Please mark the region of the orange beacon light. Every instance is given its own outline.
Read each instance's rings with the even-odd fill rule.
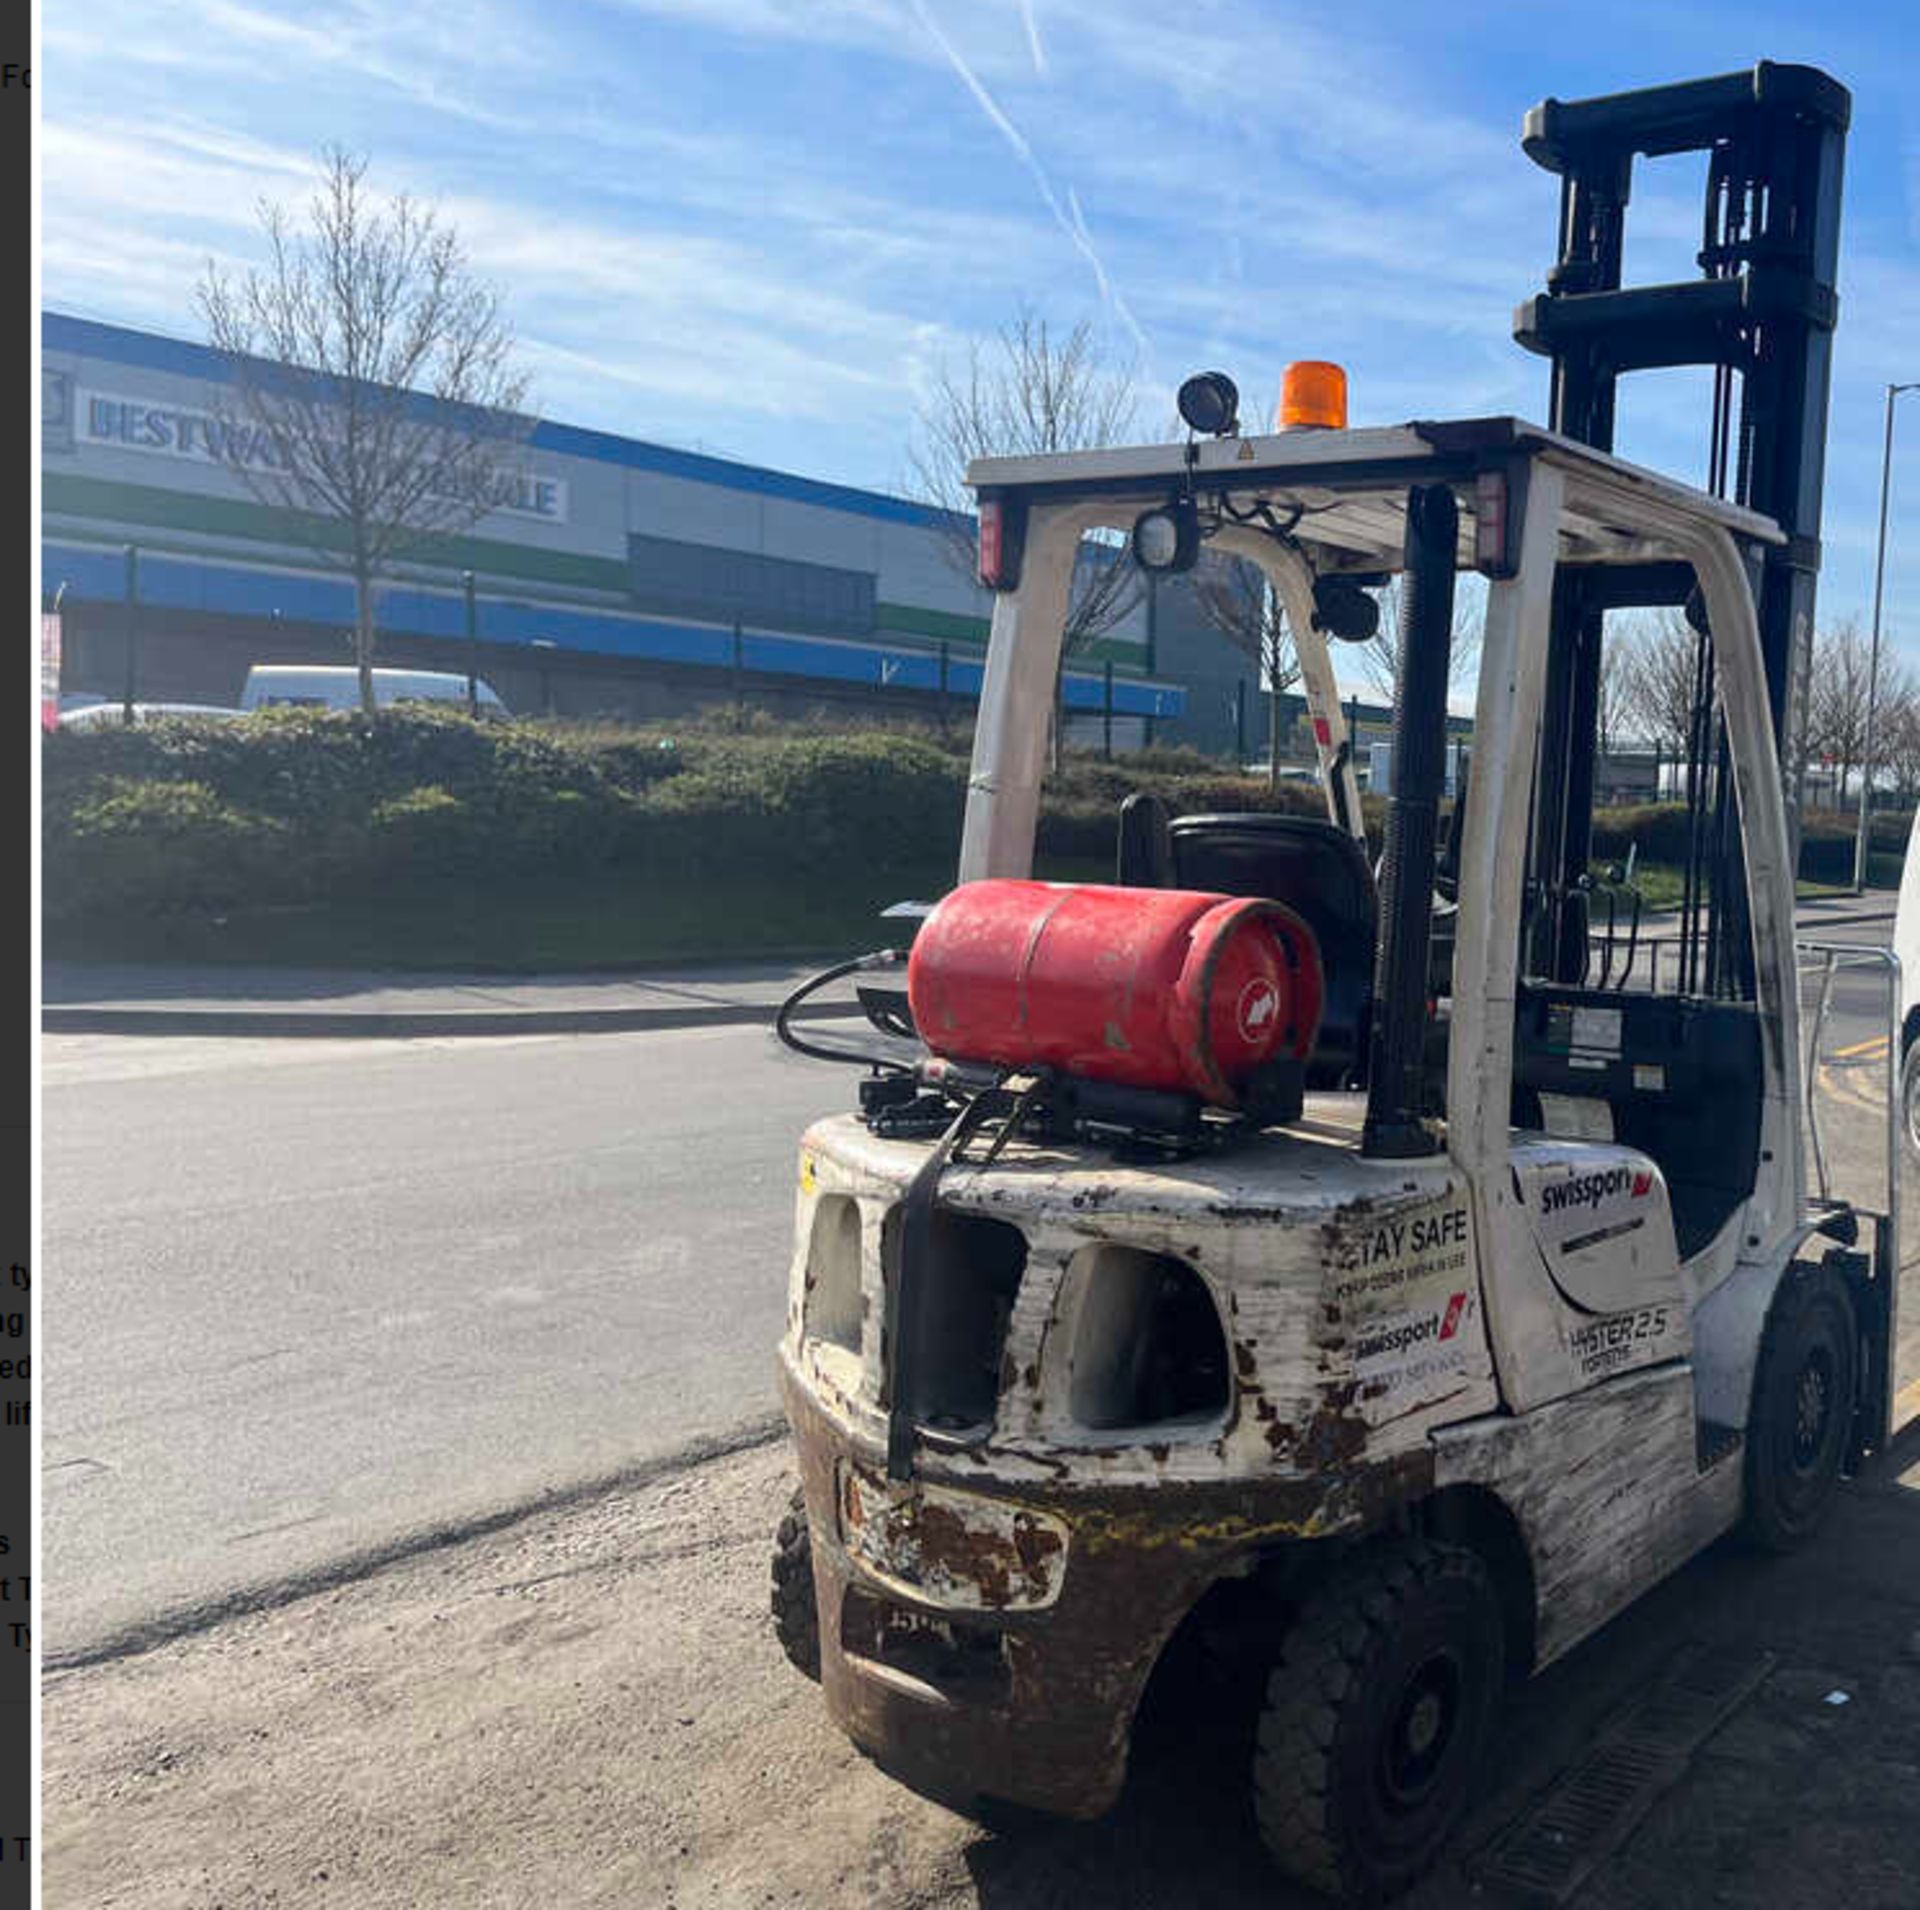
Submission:
[[[1332,362],[1307,360],[1290,363],[1283,372],[1273,428],[1277,431],[1303,427],[1342,429],[1347,426],[1347,382],[1344,368]]]

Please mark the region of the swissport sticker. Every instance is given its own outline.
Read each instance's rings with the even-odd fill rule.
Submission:
[[[1543,1272],[1566,1305],[1585,1319],[1604,1318],[1678,1299],[1677,1252],[1665,1182],[1649,1158],[1619,1145],[1550,1140],[1515,1148],[1514,1183],[1545,1262]],[[1595,1349],[1580,1351],[1583,1360]]]
[[[1556,1147],[1530,1149],[1514,1168],[1522,1201],[1531,1211],[1537,1236],[1548,1250],[1562,1259],[1630,1238],[1655,1222],[1666,1225],[1668,1208],[1664,1184],[1650,1161],[1628,1150],[1594,1144],[1566,1143]]]
[[[1364,1375],[1374,1368],[1399,1364],[1416,1348],[1439,1347],[1454,1339],[1474,1300],[1464,1289],[1446,1296],[1445,1302],[1370,1322],[1355,1339],[1352,1350],[1356,1371]]]
[[[1574,1253],[1632,1232],[1645,1225],[1647,1202],[1656,1182],[1651,1167],[1625,1162],[1544,1181],[1539,1188],[1539,1210],[1543,1217],[1559,1215],[1570,1229],[1557,1243],[1562,1253]],[[1592,1224],[1580,1231],[1583,1218]]]
[[[1344,1214],[1329,1232],[1334,1261],[1329,1271],[1329,1307],[1358,1385],[1358,1406],[1374,1420],[1413,1411],[1425,1400],[1454,1397],[1466,1381],[1490,1374],[1479,1295],[1475,1246],[1467,1196],[1461,1188],[1436,1200],[1400,1208],[1375,1208]]]

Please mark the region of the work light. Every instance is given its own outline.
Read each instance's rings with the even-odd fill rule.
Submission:
[[[1132,552],[1141,568],[1151,572],[1176,572],[1191,569],[1198,556],[1200,533],[1197,510],[1191,498],[1177,498],[1141,514],[1136,520],[1131,535]]]
[[[1222,372],[1209,371],[1189,376],[1178,389],[1177,407],[1182,420],[1196,433],[1217,437],[1234,435],[1238,430],[1238,390],[1232,379]]]
[[[1338,576],[1316,578],[1313,588],[1315,625],[1327,634],[1348,642],[1368,642],[1378,633],[1379,609],[1377,601],[1355,581]]]

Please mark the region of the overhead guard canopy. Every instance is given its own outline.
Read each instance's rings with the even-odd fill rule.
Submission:
[[[1567,481],[1560,556],[1575,563],[1629,564],[1673,554],[1647,535],[1649,522],[1668,510],[1698,526],[1704,518],[1747,540],[1778,545],[1783,537],[1771,519],[1514,417],[1494,418],[1229,439],[973,461],[966,480],[978,492],[1029,504],[1112,504],[1112,523],[1123,530],[1149,501],[1163,501],[1189,484],[1202,499],[1222,499],[1236,511],[1265,503],[1326,571],[1397,571],[1405,545],[1406,487],[1451,480],[1461,488],[1460,567],[1475,567],[1475,480],[1482,471],[1523,471],[1528,459],[1544,459],[1562,471]]]

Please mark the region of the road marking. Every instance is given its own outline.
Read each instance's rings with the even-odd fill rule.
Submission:
[[[1849,1059],[1871,1054],[1885,1055],[1890,1039],[1885,1035],[1832,1051],[1831,1059]]]
[[[1879,1117],[1891,1117],[1891,1105],[1888,1097],[1872,1092],[1853,1078],[1836,1076],[1832,1071],[1822,1068],[1820,1072],[1820,1083],[1825,1093],[1834,1101]]]

